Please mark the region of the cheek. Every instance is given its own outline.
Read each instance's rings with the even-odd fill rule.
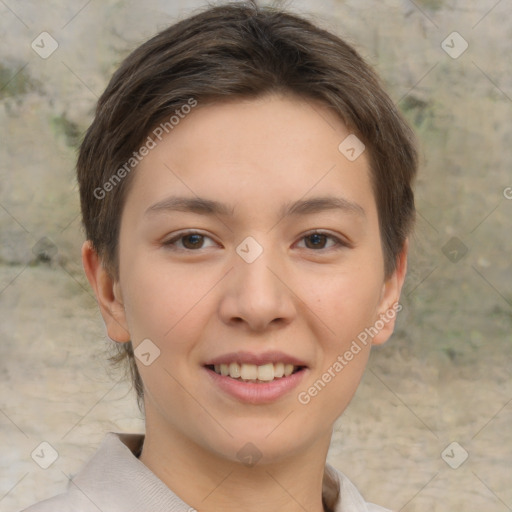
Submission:
[[[188,411],[192,414],[198,412],[180,383],[192,381],[194,369],[190,363],[195,345],[195,341],[199,338],[206,312],[204,308],[208,305],[199,300],[210,287],[205,284],[204,289],[188,285],[186,277],[183,272],[164,275],[155,266],[142,268],[133,267],[126,288],[129,299],[126,305],[127,320],[136,356],[138,345],[144,340],[149,339],[158,349],[154,349],[158,355],[149,365],[144,364],[144,359],[135,359],[145,388],[146,398],[164,413],[168,399],[184,414]]]
[[[338,350],[343,348],[344,344],[374,322],[375,320],[383,284],[380,273],[371,270],[371,267],[366,267],[362,270],[354,267],[337,274],[326,277],[320,281],[310,281],[304,291],[305,296],[310,298],[311,308],[327,329],[329,341],[328,346]]]
[[[175,334],[189,321],[189,315],[191,311],[196,312],[198,303],[209,287],[207,282],[194,282],[186,272],[173,271],[154,264],[141,264],[140,261],[147,261],[147,258],[140,258],[138,262],[134,261],[123,280],[123,289],[126,298],[125,306],[130,333],[134,342],[146,338],[155,339],[155,342],[162,342],[175,338]]]
[[[310,404],[320,412],[325,407],[333,421],[342,413],[354,394],[362,376],[369,356],[371,345],[371,339],[366,330],[373,325],[377,317],[377,312],[382,286],[380,272],[359,272],[356,267],[345,273],[334,276],[330,280],[326,280],[320,288],[311,287],[309,292],[312,308],[320,322],[315,322],[318,342],[316,348],[318,365],[313,369],[312,376],[302,389],[305,393],[304,400],[298,402],[304,405]]]

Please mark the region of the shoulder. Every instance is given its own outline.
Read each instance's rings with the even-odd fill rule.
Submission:
[[[132,487],[136,487],[140,480],[140,475],[137,470],[141,463],[134,457],[133,452],[143,439],[143,435],[108,433],[94,455],[69,483],[65,492],[35,504],[21,512],[95,512],[99,510],[118,511],[118,504],[124,502]]]
[[[372,503],[366,502],[363,497],[353,483],[349,479],[349,478],[336,468],[327,464],[329,468],[338,478],[340,485],[340,492],[338,504],[335,512],[392,512],[391,510]]]
[[[148,510],[152,512],[188,512],[192,509],[150,471],[137,457],[144,439],[144,434],[122,434],[110,432],[105,437],[95,454],[69,483],[67,492],[36,504],[22,512],[137,512]]]
[[[367,503],[367,511],[370,512],[392,512],[391,510],[372,503]]]
[[[35,504],[23,510],[22,512],[97,512],[97,508],[93,503],[89,501],[82,495],[76,494],[70,489],[68,492],[58,495]]]

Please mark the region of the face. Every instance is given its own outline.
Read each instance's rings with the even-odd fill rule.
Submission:
[[[135,348],[147,355],[137,363],[145,388],[145,402],[148,433],[157,430],[230,460],[240,459],[239,450],[250,441],[267,461],[276,460],[312,448],[319,439],[329,439],[334,422],[351,400],[362,375],[372,344],[384,342],[393,330],[394,309],[405,273],[403,262],[395,274],[385,280],[377,211],[371,186],[367,152],[350,162],[337,147],[350,134],[342,122],[321,104],[289,97],[267,96],[262,98],[197,107],[144,158],[135,172],[122,215],[119,244],[119,280],[114,286],[114,297],[120,311],[115,320],[104,314],[110,335],[115,339],[116,325],[123,324]]]

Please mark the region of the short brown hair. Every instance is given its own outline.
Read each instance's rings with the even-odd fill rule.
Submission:
[[[154,127],[171,116],[192,98],[201,104],[235,98],[251,98],[274,92],[290,93],[321,102],[333,110],[353,133],[365,144],[369,155],[372,185],[378,212],[386,277],[391,274],[414,222],[415,212],[412,184],[417,170],[417,152],[413,132],[383,89],[377,76],[353,48],[337,36],[292,13],[269,7],[259,7],[247,1],[208,8],[165,29],[136,49],[122,62],[98,102],[95,118],[87,132],[80,149],[77,166],[83,221],[87,236],[114,278],[118,278],[118,239],[121,215],[132,175],[126,165]],[[129,357],[140,405],[143,397],[143,387],[134,361],[131,343],[121,344],[121,352]],[[124,166],[123,179],[112,182],[114,176]]]

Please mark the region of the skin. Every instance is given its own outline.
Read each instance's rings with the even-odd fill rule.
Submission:
[[[119,244],[119,281],[112,280],[88,241],[83,246],[83,267],[96,294],[109,337],[119,342],[133,341],[135,347],[148,337],[162,352],[149,367],[137,362],[145,387],[146,438],[140,460],[188,504],[201,511],[322,511],[321,494],[322,476],[334,423],[348,405],[360,381],[371,349],[369,343],[306,405],[299,403],[296,395],[312,385],[346,351],[359,333],[376,322],[398,300],[406,272],[407,242],[390,277],[385,276],[376,205],[371,188],[367,151],[351,163],[337,148],[349,132],[341,120],[321,104],[290,96],[271,96],[198,106],[139,163],[122,215]],[[213,387],[202,366],[208,359],[241,349],[256,353],[277,349],[306,361],[308,368],[299,387],[270,405],[242,403]],[[161,210],[145,213],[152,205],[172,195],[210,198],[230,205],[233,217]],[[299,216],[279,216],[281,205],[295,200],[330,195],[357,203],[365,212],[330,210]],[[263,254],[249,264],[235,252],[238,245],[250,235],[263,247]],[[262,456],[254,467],[242,465],[236,454],[248,441],[255,444]],[[165,243],[184,230],[198,230],[207,237],[178,239],[173,248]],[[371,342],[383,344],[393,332],[394,320],[389,320]],[[333,239],[312,239],[306,235],[315,228],[349,243],[338,246]]]

